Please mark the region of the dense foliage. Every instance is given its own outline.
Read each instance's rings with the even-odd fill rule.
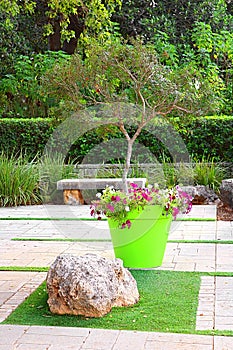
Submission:
[[[232,53],[233,43],[233,35],[232,31],[233,23],[233,7],[231,1],[221,0],[204,1],[200,0],[187,1],[185,0],[164,1],[136,0],[127,0],[122,2],[122,7],[118,12],[113,14],[113,19],[120,24],[120,31],[124,37],[140,35],[143,36],[144,40],[152,42],[164,62],[169,65],[185,64],[188,62],[202,70],[207,74],[211,74],[213,79],[220,78],[224,81],[225,89],[222,93],[225,100],[222,112],[226,114],[232,114],[233,69],[233,57]]]
[[[19,38],[26,41],[33,52],[42,52],[48,48],[55,51],[62,50],[69,53],[73,53],[77,45],[78,38],[82,38],[86,43],[92,35],[97,35],[103,38],[107,36],[111,26],[110,17],[116,6],[121,4],[121,0],[88,0],[84,2],[81,0],[58,0],[60,1],[52,0],[29,0],[24,2],[17,0],[0,0],[0,10],[2,22],[1,27],[4,36],[9,30],[13,31],[13,40],[15,37],[15,32],[19,33]],[[3,46],[3,51],[4,55],[8,56],[8,54]],[[17,45],[20,53],[20,46],[15,43],[13,45]],[[9,45],[7,44],[8,48],[12,51]],[[9,37],[7,41],[9,44]]]
[[[14,73],[5,75],[0,81],[0,90],[2,93],[0,99],[0,115],[3,117],[44,117],[48,114],[48,110],[53,107],[53,100],[49,98],[41,84],[41,79],[47,70],[52,69],[53,66],[69,59],[70,56],[61,51],[55,52],[49,51],[43,54],[32,54],[29,56],[21,55],[16,59],[12,69]]]
[[[184,141],[190,155],[197,159],[202,160],[203,156],[213,158],[218,161],[232,162],[233,144],[233,134],[230,132],[233,128],[233,117],[226,116],[202,117],[197,120],[193,119],[185,125],[181,125],[180,121],[174,120],[174,127]],[[10,153],[15,153],[21,150],[25,151],[33,157],[43,154],[45,146],[58,124],[52,119],[39,119],[5,119],[0,119],[1,146],[0,150]],[[103,162],[107,161],[111,163],[122,161],[125,155],[125,149],[123,145],[120,146],[120,150],[113,147],[111,149],[111,157],[108,153],[109,147],[108,145],[111,141],[111,137],[119,139],[122,138],[122,134],[115,129],[114,132],[109,133],[110,126],[102,126],[83,135],[73,144],[68,153],[66,158],[81,163],[89,153],[88,162],[95,163],[97,155]],[[163,161],[165,154],[168,159],[170,154],[163,143],[147,131],[143,131],[138,139],[138,143],[144,145],[159,161]],[[146,161],[136,155],[133,161],[142,163]],[[64,140],[60,139],[60,145],[56,144],[59,152],[59,146],[62,146]],[[158,131],[159,136],[165,131],[161,127]],[[91,157],[91,150],[100,145],[93,153]],[[119,157],[119,152],[123,153]]]
[[[233,108],[232,96],[233,86],[233,35],[232,31],[233,23],[233,8],[230,1],[222,0],[203,1],[199,0],[189,1],[172,1],[129,0],[123,1],[122,6],[120,0],[96,1],[92,0],[86,1],[84,6],[82,1],[58,1],[53,0],[43,1],[6,1],[0,0],[0,33],[0,54],[2,62],[0,69],[0,75],[3,79],[0,88],[0,104],[3,106],[0,111],[1,116],[9,116],[18,114],[20,117],[49,115],[53,114],[53,101],[46,98],[27,108],[26,104],[33,104],[31,95],[44,88],[41,78],[43,74],[48,68],[46,50],[62,50],[72,54],[76,48],[81,52],[83,57],[87,54],[84,48],[93,43],[95,36],[102,43],[121,35],[125,37],[141,35],[145,42],[150,42],[159,57],[161,63],[172,68],[187,66],[192,70],[197,70],[210,79],[216,87],[222,100],[221,113],[231,115]],[[26,68],[25,77],[22,81],[24,94],[20,97],[15,89],[15,81],[20,82],[17,67],[20,61],[23,68],[24,61],[37,60],[36,53],[45,54],[45,59],[40,57],[41,62],[45,67],[39,71],[36,69],[29,74]],[[27,80],[27,88],[25,91],[25,80]]]

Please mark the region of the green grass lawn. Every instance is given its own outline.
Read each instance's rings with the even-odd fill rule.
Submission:
[[[195,333],[195,328],[196,314],[198,303],[198,294],[200,286],[200,274],[191,272],[158,271],[148,270],[135,270],[131,271],[137,282],[140,295],[140,299],[139,303],[131,307],[119,308],[113,308],[109,314],[101,318],[87,318],[80,316],[66,316],[53,315],[49,310],[47,304],[47,295],[45,282],[20,305],[3,323],[8,324],[38,325],[53,326],[81,327],[148,331],[167,332]]]

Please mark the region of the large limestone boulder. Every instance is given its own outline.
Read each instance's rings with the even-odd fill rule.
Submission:
[[[224,180],[223,180],[221,185],[220,188],[220,197],[222,202],[226,205],[233,209],[233,179],[226,179]]]
[[[206,186],[202,185],[198,185],[196,186],[182,186],[182,189],[189,194],[189,195],[193,197],[193,204],[213,204],[218,202],[220,200],[219,199],[216,193],[211,189]]]
[[[87,254],[83,256],[65,255],[58,256],[50,268],[47,275],[48,305],[52,313],[61,314],[83,315],[87,317],[100,317],[111,311],[112,307],[117,306],[128,306],[137,303],[139,299],[139,294],[135,280],[129,271],[123,267],[122,259],[115,259],[114,261],[92,254]]]

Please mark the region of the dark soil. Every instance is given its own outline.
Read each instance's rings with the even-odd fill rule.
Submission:
[[[233,209],[226,205],[221,202],[219,202],[217,206],[217,220],[222,221],[233,221]]]

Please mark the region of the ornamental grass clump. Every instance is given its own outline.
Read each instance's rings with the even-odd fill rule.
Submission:
[[[39,189],[39,175],[34,161],[29,161],[27,156],[23,156],[21,153],[17,156],[12,155],[8,156],[2,152],[0,155],[0,207],[5,206],[13,206],[24,205],[37,204],[41,203],[41,199]]]
[[[168,189],[163,189],[159,188],[158,184],[144,188],[140,188],[137,184],[131,183],[127,195],[124,191],[116,190],[111,186],[105,188],[102,193],[97,193],[98,200],[92,202],[91,208],[91,216],[96,217],[99,221],[103,216],[115,220],[122,229],[131,227],[131,222],[129,216],[130,213],[136,210],[140,213],[148,205],[160,205],[162,208],[162,215],[171,215],[175,220],[179,213],[188,214],[192,207],[192,197],[185,192],[178,186]]]

